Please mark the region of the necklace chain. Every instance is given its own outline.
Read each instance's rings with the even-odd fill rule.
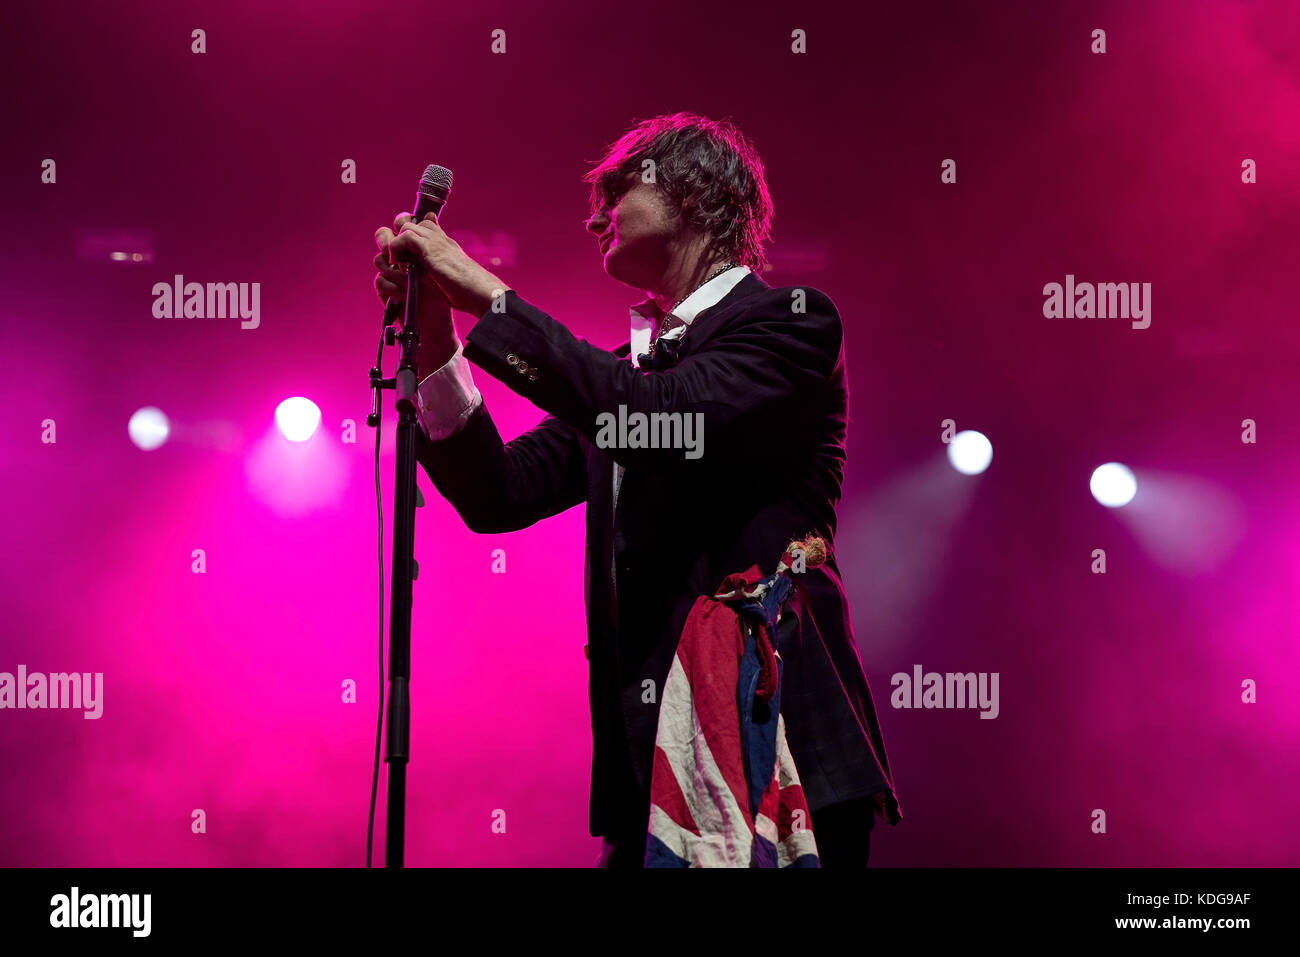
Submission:
[[[711,274],[696,287],[672,305],[672,307],[664,313],[660,326],[659,333],[663,332],[672,314],[683,302],[697,291],[703,286],[731,268],[734,268],[735,264],[728,261]]]

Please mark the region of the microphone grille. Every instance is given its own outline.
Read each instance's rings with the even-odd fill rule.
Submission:
[[[444,200],[449,193],[452,186],[452,171],[440,165],[432,164],[427,167],[422,176],[420,188],[420,193],[440,195]]]

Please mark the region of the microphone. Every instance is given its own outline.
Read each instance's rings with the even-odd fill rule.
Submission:
[[[453,171],[432,163],[425,170],[420,182],[413,216],[414,222],[420,222],[431,212],[438,216],[447,200],[452,184]],[[383,326],[388,327],[403,315],[404,303],[390,300],[385,307]],[[408,264],[408,295],[410,281],[415,267]]]

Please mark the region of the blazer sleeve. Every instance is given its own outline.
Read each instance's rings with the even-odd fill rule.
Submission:
[[[471,531],[478,533],[501,533],[524,528],[586,500],[587,494],[586,459],[575,429],[553,416],[547,416],[535,428],[504,444],[484,402],[470,416],[464,428],[447,438],[432,442],[422,430],[417,430],[417,458],[441,495],[452,504]]]
[[[843,338],[841,319],[829,297],[818,289],[785,287],[762,290],[742,314],[669,369],[643,372],[611,353],[574,336],[561,324],[509,289],[498,301],[501,305],[484,313],[466,338],[465,357],[608,453],[613,460],[626,467],[682,458],[680,449],[607,447],[598,438],[603,413],[617,417],[621,405],[629,413],[701,413],[703,429],[710,441],[757,433],[748,431],[782,403],[808,401],[828,381],[838,360]],[[794,305],[802,300],[807,308],[797,312]]]

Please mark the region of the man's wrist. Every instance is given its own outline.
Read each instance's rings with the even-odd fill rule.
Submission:
[[[454,356],[460,345],[454,326],[450,321],[443,329],[421,331],[416,356],[417,375],[421,380],[446,365]]]
[[[471,260],[472,266],[472,274],[462,287],[464,291],[460,301],[455,305],[458,309],[476,317],[482,316],[491,306],[494,300],[510,289],[507,284],[484,268]]]

